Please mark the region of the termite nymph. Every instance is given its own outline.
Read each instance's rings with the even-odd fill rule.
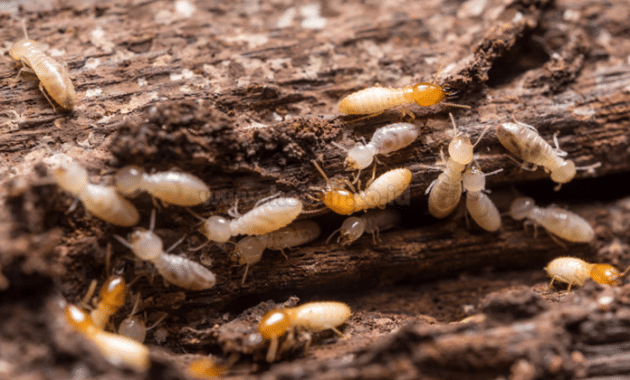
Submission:
[[[120,335],[128,337],[141,343],[145,340],[147,331],[151,330],[164,320],[168,315],[166,313],[161,317],[150,327],[146,327],[144,319],[136,314],[137,309],[140,299],[140,294],[138,293],[132,309],[128,317],[125,318],[120,324],[117,331]]]
[[[479,167],[474,163],[468,166],[462,176],[462,181],[463,187],[466,192],[466,207],[468,212],[478,225],[487,231],[494,232],[498,230],[501,226],[501,218],[498,210],[492,201],[485,192],[485,176],[496,173],[502,169],[489,174],[484,174]]]
[[[237,243],[234,252],[238,255],[239,264],[247,266],[241,283],[244,284],[250,266],[261,260],[264,249],[279,250],[284,254],[283,250],[289,248],[308,243],[312,241],[318,237],[320,233],[320,228],[317,223],[309,220],[300,220],[278,230],[262,235],[245,237]]]
[[[520,220],[527,219],[536,226],[540,225],[546,229],[549,233],[571,242],[584,243],[592,241],[595,236],[595,232],[588,222],[578,215],[571,212],[555,206],[549,206],[545,208],[537,207],[534,200],[528,197],[515,198],[511,205],[509,213],[512,218],[516,220]]]
[[[130,236],[129,242],[117,235],[114,237],[124,245],[133,251],[136,256],[143,260],[149,261],[153,263],[158,271],[166,281],[186,289],[193,290],[203,290],[213,287],[216,283],[216,278],[213,272],[200,264],[186,258],[174,255],[168,253],[184,239],[182,238],[166,251],[163,248],[163,243],[160,237],[156,235],[153,231],[155,224],[155,210],[153,210],[151,220],[150,230],[136,229]]]
[[[87,170],[74,161],[63,163],[52,171],[57,185],[70,193],[81,201],[85,209],[93,215],[107,222],[115,225],[129,227],[138,223],[140,216],[135,206],[115,191],[114,187],[94,184],[89,183]]]
[[[210,189],[202,180],[192,174],[175,171],[168,171],[148,174],[141,168],[137,166],[131,165],[122,168],[118,170],[115,176],[115,185],[118,192],[125,196],[131,196],[144,190],[165,203],[183,206],[193,206],[203,203],[209,199],[210,195]]]
[[[296,198],[280,197],[256,206],[244,215],[240,215],[235,209],[228,213],[236,219],[229,220],[221,216],[212,216],[207,219],[202,218],[191,212],[195,216],[203,221],[203,223],[199,230],[209,241],[213,241],[219,243],[226,243],[232,236],[243,235],[262,235],[279,229],[286,226],[295,220],[302,211],[302,202]]]
[[[266,358],[267,362],[274,362],[279,342],[279,338],[293,328],[300,328],[312,332],[316,332],[331,329],[341,336],[346,337],[336,328],[348,320],[352,314],[350,308],[345,303],[329,301],[327,302],[315,302],[307,303],[297,307],[272,310],[265,315],[259,324],[258,331],[262,335],[263,339],[271,341]]]
[[[418,105],[424,107],[428,107],[440,103],[449,106],[469,109],[469,106],[443,102],[451,93],[445,91],[443,87],[433,83],[428,83],[422,82],[400,88],[384,87],[379,85],[358,91],[347,96],[340,101],[338,106],[341,113],[351,115],[377,115],[391,108],[414,102]],[[408,110],[402,110],[403,114],[409,114],[413,116]],[[435,73],[434,81],[435,83],[440,70]]]
[[[555,280],[568,283],[567,294],[573,285],[582,286],[589,277],[598,283],[607,285],[618,286],[622,284],[621,280],[627,273],[630,269],[630,266],[622,273],[614,266],[607,264],[600,264],[588,263],[578,258],[572,257],[560,257],[551,261],[545,268],[548,274],[552,278],[548,288],[550,288]]]
[[[374,133],[369,143],[366,144],[358,143],[352,148],[347,151],[346,165],[351,168],[361,170],[370,166],[377,154],[386,155],[401,149],[411,144],[417,139],[419,134],[418,127],[413,124],[407,123],[393,123],[377,129]]]
[[[23,67],[19,70],[18,79],[22,72],[24,72],[36,75],[40,82],[39,88],[53,108],[55,109],[54,105],[46,93],[47,92],[59,105],[68,110],[72,110],[76,102],[76,93],[73,85],[70,79],[68,69],[41,51],[36,42],[28,38],[25,24],[23,24],[24,34],[24,39],[19,40],[13,44],[9,51],[9,55],[15,60],[20,62]]]
[[[470,140],[468,134],[457,132],[457,127],[453,115],[449,114],[456,134],[450,143],[448,148],[449,156],[447,161],[441,151],[441,158],[445,168],[443,172],[428,186],[426,191],[429,195],[428,204],[429,211],[435,218],[444,218],[450,214],[458,205],[463,190],[462,183],[462,173],[468,164],[472,162],[474,155],[474,147]],[[477,142],[481,139],[482,135]]]
[[[344,246],[348,246],[361,237],[366,232],[371,233],[375,244],[380,239],[379,232],[393,227],[398,223],[399,217],[397,213],[388,209],[383,210],[371,210],[360,216],[351,216],[344,221],[339,229],[334,231],[328,238],[326,244],[338,231],[340,235],[337,242]]]
[[[95,325],[88,313],[73,305],[68,305],[65,309],[65,316],[68,324],[95,344],[107,360],[115,365],[125,365],[133,367],[139,370],[144,370],[148,369],[150,362],[148,347],[132,339],[112,333],[107,332]]]
[[[600,166],[600,163],[583,167],[576,167],[573,161],[563,159],[568,154],[560,150],[556,134],[554,137],[555,149],[544,140],[533,126],[515,121],[515,123],[505,123],[499,124],[496,128],[496,133],[497,137],[503,146],[510,152],[524,161],[534,165],[533,171],[538,166],[543,166],[546,172],[550,172],[551,179],[559,185],[554,190],[559,190],[562,184],[570,182],[575,176],[577,170],[590,170]]]
[[[343,215],[349,215],[355,212],[365,210],[372,208],[384,208],[390,202],[394,200],[404,193],[408,188],[412,178],[411,170],[405,168],[393,169],[383,174],[369,183],[365,190],[358,192],[354,192],[334,186],[320,166],[313,160],[312,162],[325,180],[327,184],[325,188],[313,188],[321,193],[320,198],[313,198],[323,202],[328,208],[337,213]]]

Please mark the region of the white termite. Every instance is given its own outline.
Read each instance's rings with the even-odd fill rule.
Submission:
[[[503,146],[513,154],[526,162],[535,165],[531,170],[535,170],[539,166],[543,166],[546,172],[550,172],[551,179],[559,185],[554,190],[559,190],[562,184],[569,182],[574,178],[577,170],[591,170],[601,165],[601,163],[583,167],[576,167],[573,161],[563,159],[568,154],[560,149],[557,138],[557,133],[554,137],[555,149],[542,138],[533,126],[516,121],[513,123],[505,123],[501,124],[496,127],[496,133],[497,137]]]
[[[138,293],[131,312],[120,324],[117,331],[120,335],[128,337],[138,342],[143,343],[146,337],[147,332],[155,327],[165,319],[169,314],[165,314],[158,319],[152,326],[146,327],[144,319],[140,316],[136,315],[137,309],[140,299],[140,294]]]
[[[241,283],[244,284],[250,266],[260,261],[263,253],[265,249],[278,250],[284,254],[284,249],[306,244],[312,241],[318,237],[320,233],[320,227],[316,222],[308,220],[300,220],[278,230],[262,235],[245,237],[236,244],[235,251],[238,257],[239,264],[247,266]]]
[[[462,177],[463,188],[466,192],[466,207],[468,212],[478,225],[489,232],[496,232],[501,226],[501,218],[498,210],[492,201],[485,192],[486,175],[495,174],[503,169],[485,175],[478,166],[474,163],[468,166]]]
[[[448,146],[449,156],[448,161],[444,157],[443,152],[441,152],[442,161],[445,167],[444,171],[428,187],[425,193],[429,193],[429,199],[428,201],[429,211],[435,218],[444,218],[450,214],[457,206],[461,197],[462,191],[462,173],[465,169],[467,165],[471,163],[473,159],[473,145],[468,134],[457,132],[456,124],[453,115],[449,114],[456,134]]]
[[[150,230],[141,229],[137,229],[130,235],[129,242],[117,235],[114,237],[131,250],[138,258],[151,262],[155,265],[157,270],[164,278],[168,282],[189,290],[203,290],[213,287],[216,283],[216,278],[213,272],[201,265],[187,258],[170,254],[168,252],[181,242],[183,238],[166,251],[163,250],[163,243],[160,237],[156,235],[153,231],[155,223],[155,210],[153,210],[151,220]]]
[[[236,211],[236,207],[227,213],[235,219],[230,220],[221,216],[212,216],[207,219],[202,218],[193,213],[197,217],[203,221],[203,223],[199,230],[209,241],[213,241],[219,243],[226,243],[232,236],[245,235],[262,235],[279,229],[288,225],[295,220],[302,211],[303,206],[301,201],[296,198],[280,197],[256,206],[251,210],[242,216]]]
[[[377,129],[374,133],[369,143],[365,144],[361,143],[356,143],[354,147],[348,150],[348,155],[345,162],[349,168],[361,170],[366,168],[371,165],[376,155],[387,155],[403,148],[411,144],[417,139],[419,134],[418,127],[410,123],[393,123]]]
[[[76,102],[76,93],[68,72],[67,68],[52,58],[46,55],[39,47],[37,42],[28,38],[25,24],[23,24],[24,34],[24,38],[17,41],[13,44],[9,51],[9,55],[15,60],[19,61],[23,65],[18,74],[18,78],[24,72],[36,75],[40,82],[39,89],[54,109],[54,105],[46,93],[47,92],[59,105],[68,110],[72,110]]]
[[[117,191],[125,196],[132,196],[141,191],[145,191],[149,193],[154,197],[159,199],[165,203],[183,206],[193,206],[203,203],[209,199],[210,195],[210,189],[202,180],[191,174],[172,170],[150,174],[146,173],[142,168],[133,165],[129,165],[118,170],[114,178]]]
[[[570,292],[572,285],[577,285],[582,286],[587,279],[590,278],[599,283],[614,286],[618,286],[622,284],[622,278],[629,272],[630,266],[626,270],[622,272],[615,267],[609,264],[601,264],[589,263],[575,257],[560,257],[551,261],[545,268],[549,276],[552,277],[548,289],[550,288],[555,280],[568,283],[567,293]]]
[[[115,225],[129,227],[138,223],[140,216],[134,205],[117,193],[114,187],[94,184],[89,183],[87,170],[77,163],[73,161],[61,163],[53,172],[55,180],[59,187],[70,193],[81,201],[85,209],[93,215],[105,221]]]
[[[587,221],[578,215],[554,205],[549,206],[545,208],[537,207],[534,200],[528,197],[519,197],[512,202],[509,214],[513,219],[518,220],[527,219],[536,226],[540,225],[546,229],[549,233],[571,242],[589,242],[594,239],[595,233],[593,229]]]
[[[371,210],[360,216],[353,216],[346,219],[342,224],[341,228],[333,232],[328,238],[326,243],[338,232],[341,234],[336,241],[344,246],[348,246],[361,237],[363,233],[367,232],[372,234],[373,241],[376,245],[377,240],[380,240],[379,232],[394,227],[400,219],[398,213],[386,208],[385,210]]]

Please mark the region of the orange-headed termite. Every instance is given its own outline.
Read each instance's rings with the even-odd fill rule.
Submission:
[[[352,313],[348,305],[340,302],[329,301],[327,302],[315,302],[307,303],[297,307],[271,310],[265,315],[259,324],[258,330],[264,339],[271,341],[266,359],[269,362],[274,362],[278,346],[279,338],[290,330],[297,327],[312,332],[316,332],[331,329],[340,335],[346,337],[336,327],[346,322],[350,317]]]
[[[572,257],[560,257],[551,261],[545,268],[548,274],[552,279],[548,287],[549,289],[555,280],[561,281],[569,284],[566,292],[570,292],[572,285],[582,286],[589,277],[593,280],[601,284],[617,286],[622,285],[621,278],[630,270],[630,266],[622,273],[614,266],[607,264],[600,264],[588,263],[578,258]]]
[[[264,249],[279,250],[284,254],[283,250],[289,248],[308,243],[317,238],[320,233],[320,228],[317,223],[309,220],[300,220],[278,230],[262,235],[245,237],[236,244],[235,251],[238,257],[239,263],[246,266],[242,281],[244,285],[249,266],[254,264],[261,260]]]
[[[321,193],[319,200],[323,202],[328,208],[337,213],[343,215],[349,215],[355,212],[365,210],[372,208],[385,208],[386,204],[394,200],[404,193],[408,188],[412,178],[411,170],[404,168],[400,168],[391,170],[383,174],[371,182],[364,191],[356,192],[350,191],[333,185],[323,170],[316,161],[312,161],[314,165],[323,177],[327,184],[325,189],[314,188]]]
[[[65,309],[65,314],[68,324],[78,331],[95,344],[108,361],[115,365],[125,365],[130,366],[139,370],[144,370],[148,369],[150,363],[149,350],[146,346],[132,339],[105,331],[95,325],[88,313],[74,305],[68,305]]]
[[[553,205],[545,208],[537,207],[534,200],[528,197],[519,197],[513,201],[509,212],[511,217],[516,220],[520,220],[527,219],[536,226],[540,225],[546,229],[549,233],[571,242],[584,243],[592,241],[595,237],[595,233],[593,229],[587,221],[578,215]]]
[[[445,92],[444,88],[434,83],[429,83],[422,82],[400,88],[384,87],[379,85],[354,92],[341,100],[338,105],[340,113],[351,115],[377,115],[391,108],[414,102],[420,106],[427,107],[440,103],[444,105],[469,109],[469,106],[442,102],[453,93]],[[403,114],[409,114],[413,116],[409,111],[403,110]],[[439,69],[434,78],[435,82],[439,73]]]
[[[52,58],[46,55],[38,46],[38,43],[28,38],[25,23],[24,26],[24,39],[19,40],[13,44],[9,51],[10,56],[22,64],[18,77],[23,72],[30,73],[36,75],[40,81],[39,88],[54,109],[54,105],[46,93],[47,92],[59,105],[68,110],[72,110],[76,102],[76,93],[73,85],[70,79],[67,68],[62,65]]]
[[[210,189],[202,180],[192,174],[176,171],[168,171],[149,174],[145,173],[143,169],[137,166],[131,165],[119,169],[115,176],[115,185],[118,192],[125,196],[132,196],[141,191],[146,191],[156,198],[166,203],[182,206],[194,206],[205,202],[210,196]]]

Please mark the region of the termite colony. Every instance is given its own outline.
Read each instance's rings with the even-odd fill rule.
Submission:
[[[400,215],[384,206],[399,198],[409,187],[414,175],[408,168],[391,168],[376,177],[378,155],[388,155],[412,145],[419,138],[420,128],[414,124],[400,122],[377,128],[369,142],[357,143],[350,150],[338,143],[333,144],[348,154],[345,163],[348,170],[355,171],[354,179],[329,177],[318,161],[312,160],[313,170],[321,175],[325,185],[310,188],[316,194],[304,194],[340,215],[360,214],[348,217],[328,238],[326,245],[339,232],[337,243],[347,247],[368,231],[376,244],[380,239],[379,232],[397,226]],[[52,171],[55,183],[83,204],[84,209],[92,215],[116,226],[133,227],[140,221],[140,213],[129,199],[144,191],[151,195],[155,205],[190,207],[202,205],[210,199],[212,189],[195,175],[177,170],[149,173],[137,166],[125,166],[116,172],[110,184],[91,184],[87,169],[75,161],[63,157]],[[265,249],[281,251],[311,242],[319,237],[321,227],[312,220],[296,220],[304,213],[302,200],[295,197],[273,197],[260,200],[251,210],[241,216],[235,207],[227,213],[232,219],[217,215],[202,217],[189,209],[185,209],[201,221],[200,232],[208,241],[190,252],[200,249],[209,243],[234,245],[232,256],[244,268],[241,284],[245,284],[251,266],[261,260]],[[440,173],[427,189],[429,213],[436,218],[445,218],[454,211],[466,191],[466,211],[481,228],[494,233],[501,229],[500,213],[486,192],[485,177],[500,171],[484,174],[474,155],[474,149],[486,132],[486,127],[473,145],[468,133],[459,130],[454,117],[450,114],[454,135],[448,146],[448,157],[440,150]],[[111,317],[124,305],[127,286],[122,277],[112,276],[103,286],[96,307],[90,312],[80,306],[68,305],[65,310],[67,322],[94,343],[110,362],[147,370],[150,361],[148,348],[142,344],[147,330],[143,320],[135,315],[140,299],[138,294],[130,314],[120,325],[116,333],[108,331]],[[271,363],[294,342],[295,330],[314,332],[330,329],[345,337],[337,328],[350,318],[351,310],[346,304],[331,301],[307,303],[297,307],[272,310],[262,318],[257,328],[262,340],[268,343],[266,360]],[[112,236],[140,259],[150,262],[166,283],[191,291],[211,290],[219,280],[209,268],[189,258],[171,253],[186,236],[165,251],[161,237],[155,233],[156,213],[154,208],[148,229],[137,228],[126,237]],[[572,180],[578,170],[594,169],[596,165],[578,167],[560,150],[555,136],[556,149],[552,148],[532,126],[516,121],[497,125],[495,135],[505,148],[526,163],[544,167],[558,187]],[[432,83],[419,83],[401,88],[372,87],[352,93],[340,101],[338,107],[341,114],[374,116],[391,108],[414,102],[423,108],[438,104],[463,108],[471,107],[443,102],[452,94],[435,83],[439,70]],[[37,75],[42,93],[66,109],[72,110],[76,101],[76,95],[67,70],[38,49],[36,43],[27,37],[13,44],[9,54],[23,65],[20,71]],[[587,243],[595,239],[595,233],[587,221],[575,214],[554,206],[538,208],[532,199],[522,197],[514,200],[509,211],[511,217],[544,228],[553,236],[572,242]],[[576,258],[562,257],[552,261],[546,268],[552,281],[568,282],[568,290],[590,278],[602,284],[619,285],[628,268],[622,273],[608,264],[590,264]],[[192,363],[189,373],[201,377],[224,373],[231,365],[218,365],[209,359]],[[372,176],[363,187],[360,180],[361,171],[373,165]],[[401,107],[402,114],[414,117],[413,113]],[[246,235],[237,242],[230,240],[241,235]]]

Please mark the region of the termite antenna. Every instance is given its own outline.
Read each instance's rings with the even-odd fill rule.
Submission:
[[[329,242],[334,235],[341,231],[341,228],[338,229],[334,231],[333,232],[327,239],[325,244],[328,245],[329,243]]]
[[[438,68],[438,69],[435,74],[432,82],[430,83],[435,84],[437,83],[437,78],[444,66],[445,62],[445,60],[443,59]]]
[[[467,105],[463,105],[459,104],[449,103],[443,102],[442,104],[447,106],[454,107],[458,108],[471,109],[471,107]]]
[[[22,19],[22,26],[25,38],[25,39],[29,39],[27,32],[26,21],[25,19]]]
[[[482,132],[475,143],[474,142],[473,147],[474,149],[481,140],[491,126],[489,124]]]
[[[156,217],[156,209],[154,208],[151,213],[150,226],[149,231],[151,231],[152,232],[154,230]]]
[[[328,187],[332,189],[332,185],[329,178],[328,177],[323,170],[318,164],[315,160],[310,161],[312,162],[315,167],[323,177],[327,183]]]
[[[182,243],[186,237],[186,234],[184,234],[184,236],[177,241],[164,252],[167,253],[168,253],[178,246],[178,245]]]
[[[126,247],[133,250],[133,246],[125,239],[119,235],[115,234],[117,235],[112,236],[116,239],[122,244]]]
[[[210,240],[207,241],[199,246],[194,248],[189,248],[189,252],[194,252],[200,250],[210,243]]]

